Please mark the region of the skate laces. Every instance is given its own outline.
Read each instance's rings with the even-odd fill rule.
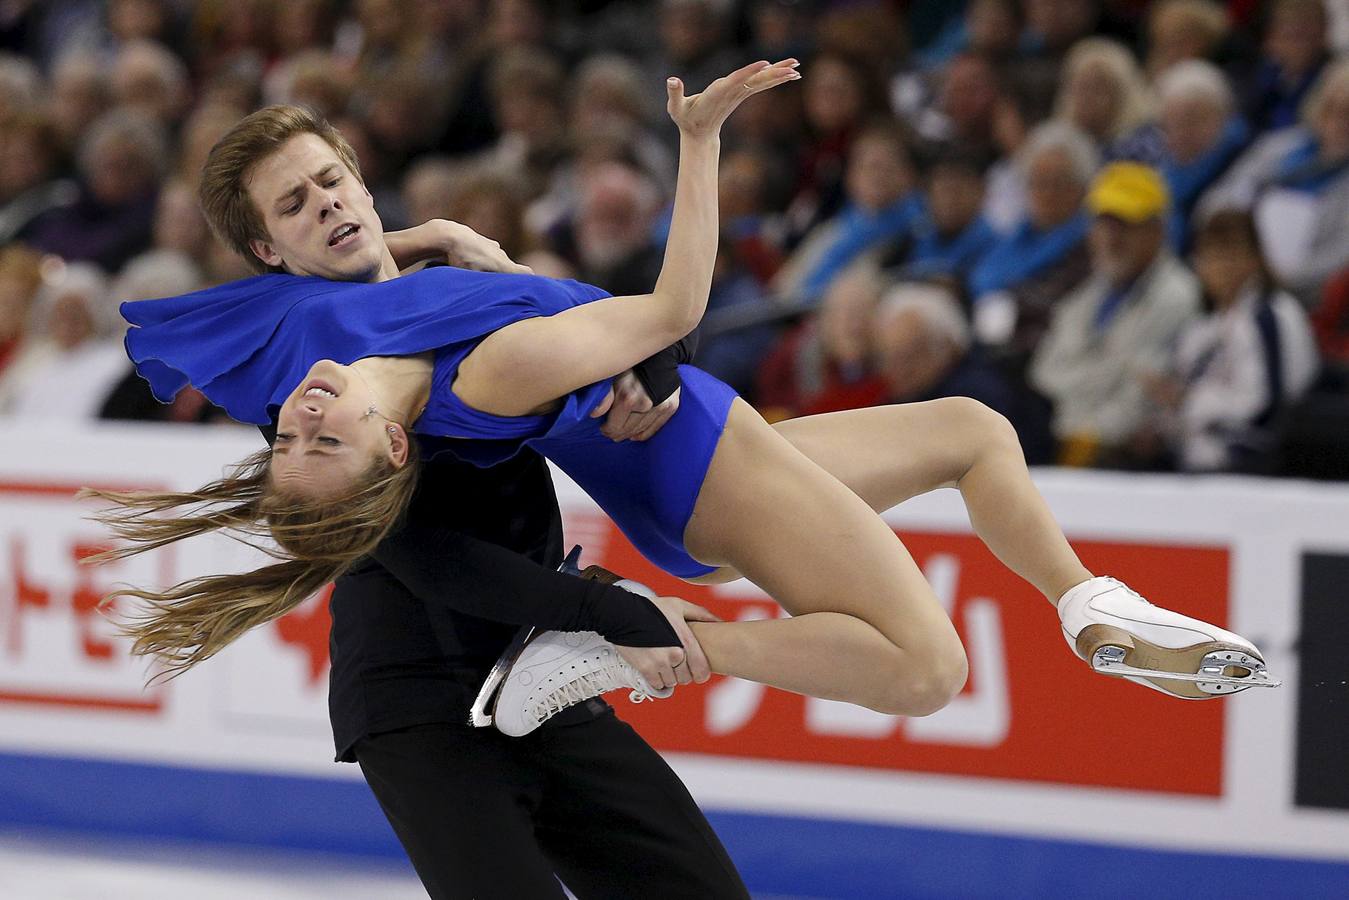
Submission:
[[[531,707],[530,712],[536,723],[540,723],[569,707],[611,691],[633,686],[632,680],[624,670],[624,665],[620,662],[591,671],[578,674],[574,679],[556,688],[541,698]],[[648,695],[639,688],[633,690],[629,699],[633,702],[642,702],[636,698],[650,699]]]
[[[1152,605],[1149,601],[1136,591],[1118,579],[1111,576],[1102,576],[1103,578],[1124,591],[1128,594],[1146,605]]]

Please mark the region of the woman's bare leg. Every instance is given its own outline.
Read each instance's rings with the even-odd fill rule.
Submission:
[[[910,555],[889,527],[851,490],[791,446],[742,401],[735,401],[684,538],[691,555],[712,565],[731,565],[774,597],[793,617],[789,619],[691,625],[714,670],[814,696],[848,701],[893,714],[925,715],[943,707],[965,682],[967,663],[956,632]]]
[[[950,398],[920,403],[884,406],[806,417],[777,423],[774,427],[807,457],[841,481],[876,511],[884,511],[909,498],[942,487],[958,487],[977,535],[1004,564],[1031,583],[1055,604],[1065,591],[1093,576],[1081,564],[1029,476],[1015,432],[1004,418],[976,401],[965,398]]]

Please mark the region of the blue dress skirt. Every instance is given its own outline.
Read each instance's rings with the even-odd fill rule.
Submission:
[[[192,385],[236,419],[259,425],[273,422],[280,406],[314,363],[325,358],[345,365],[366,357],[435,353],[430,404],[412,428],[417,434],[465,439],[454,452],[478,466],[492,466],[530,446],[559,466],[601,506],[647,559],[671,574],[688,579],[714,570],[688,556],[682,538],[735,395],[732,389],[695,367],[680,366],[683,387],[678,411],[650,441],[614,443],[599,433],[602,420],[589,417],[608,392],[607,380],[567,394],[559,410],[542,416],[497,417],[468,407],[450,390],[460,363],[489,334],[521,319],[547,315],[609,296],[605,291],[579,282],[436,267],[378,284],[350,283],[279,274],[263,275],[176,297],[123,303],[120,310],[132,327],[126,335],[126,352],[160,401],[169,402],[183,386]]]

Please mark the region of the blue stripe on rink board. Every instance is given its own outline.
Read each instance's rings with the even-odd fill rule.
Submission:
[[[198,769],[56,757],[0,754],[0,824],[78,831],[383,856],[401,856],[402,850],[364,781]]]
[[[1245,897],[1314,899],[1349,898],[1349,863],[1166,851],[1055,840],[752,814],[713,812],[708,815],[753,891],[817,898],[1000,898],[1143,898],[1161,900],[1231,894]],[[1215,828],[1225,824],[1215,817]]]
[[[754,893],[815,898],[940,898],[1197,897],[1234,892],[1250,898],[1349,898],[1349,863],[1175,852],[1062,841],[779,816],[711,811],[708,815]],[[0,754],[0,828],[24,827],[127,837],[147,837],[398,858],[402,852],[367,787],[359,781],[210,770],[44,756]]]

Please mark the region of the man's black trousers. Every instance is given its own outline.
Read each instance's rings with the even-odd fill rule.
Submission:
[[[443,723],[415,726],[365,737],[353,748],[363,773],[433,900],[527,900],[564,897],[558,878],[580,899],[658,898],[713,900],[750,897],[718,838],[680,780],[654,750],[610,710],[598,716],[567,724],[553,722],[522,738],[510,738],[493,729]]]

